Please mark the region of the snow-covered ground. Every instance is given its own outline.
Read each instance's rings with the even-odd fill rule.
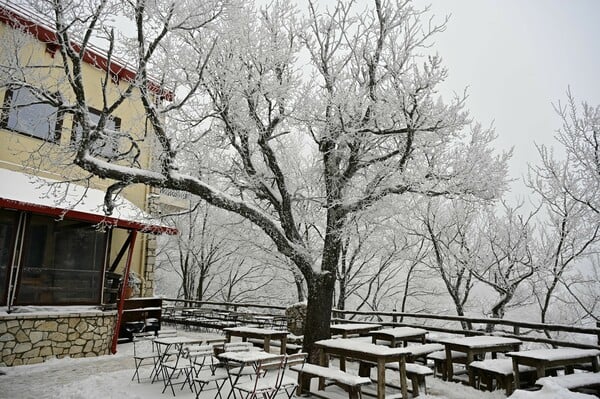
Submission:
[[[132,358],[133,346],[130,342],[118,345],[118,354],[93,358],[66,359],[53,359],[42,364],[4,368],[0,368],[0,392],[0,398],[40,399],[45,398],[89,399],[125,398],[130,399],[161,399],[173,397],[170,392],[161,393],[163,386],[161,382],[150,383],[149,378],[143,378],[140,383],[131,380],[135,368]],[[487,392],[478,391],[463,384],[444,382],[437,378],[428,377],[427,381],[428,395],[421,395],[423,399],[502,399],[506,397],[503,391]],[[569,399],[594,398],[588,395],[574,394],[559,387],[548,387],[541,391],[520,393],[519,391],[510,398],[519,399]],[[178,399],[194,399],[195,395],[187,389],[175,392]],[[201,394],[201,399],[214,399],[215,391],[211,389]],[[141,377],[146,377],[151,369],[144,369]]]

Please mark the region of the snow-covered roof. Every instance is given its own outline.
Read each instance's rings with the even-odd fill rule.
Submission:
[[[105,215],[103,208],[105,191],[85,187],[71,183],[67,183],[0,168],[0,207],[28,211],[61,218],[79,220],[102,225],[109,225],[121,228],[132,229],[144,232],[158,233],[177,234],[177,230],[162,224],[126,199],[119,195],[115,201],[115,208],[110,216]]]

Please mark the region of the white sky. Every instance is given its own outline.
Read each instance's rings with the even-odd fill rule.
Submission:
[[[467,86],[469,95],[468,106],[473,117],[485,126],[494,125],[499,136],[498,144],[501,149],[515,148],[510,173],[514,179],[526,175],[527,162],[536,162],[538,157],[533,143],[551,144],[555,130],[561,126],[551,104],[565,99],[568,86],[577,99],[595,105],[600,105],[600,45],[597,41],[600,37],[600,0],[416,0],[418,8],[431,3],[431,11],[440,21],[446,14],[451,16],[446,31],[437,36],[435,47],[449,70],[447,88],[460,93]],[[524,189],[522,183],[515,183],[513,187],[514,194],[523,195]]]

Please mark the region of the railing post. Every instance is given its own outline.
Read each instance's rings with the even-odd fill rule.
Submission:
[[[397,309],[394,308],[393,311],[394,314],[392,316],[392,321],[394,324],[397,323],[397,314],[396,316]]]
[[[600,332],[598,332],[597,335],[597,345],[600,346]],[[597,328],[600,328],[600,322],[597,322],[596,325]]]
[[[513,327],[513,331],[514,335],[515,335],[519,336],[520,334],[520,327],[516,325],[514,326]]]

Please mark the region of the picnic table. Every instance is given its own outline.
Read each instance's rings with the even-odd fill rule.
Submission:
[[[376,344],[379,341],[384,341],[389,342],[389,347],[397,347],[399,343],[406,347],[409,340],[415,340],[425,345],[426,339],[425,337],[428,332],[427,330],[419,328],[407,327],[398,327],[396,328],[385,329],[368,332],[372,337],[372,343]]]
[[[347,323],[343,324],[331,324],[330,329],[332,335],[342,335],[342,338],[348,338],[349,335],[358,334],[365,334],[371,332],[369,331],[380,329],[382,326],[379,324],[355,323]]]
[[[566,374],[571,374],[573,371],[572,366],[577,364],[586,363],[591,363],[594,372],[600,371],[598,357],[600,354],[600,350],[592,349],[560,348],[562,349],[542,349],[523,351],[518,351],[506,353],[506,356],[511,357],[513,362],[514,378],[516,388],[520,388],[520,383],[518,371],[519,365],[526,365],[536,368],[537,378],[545,377],[546,369],[552,367],[565,367]]]
[[[496,354],[500,352],[518,351],[522,343],[519,339],[493,336],[474,336],[470,337],[465,337],[439,340],[445,346],[446,358],[446,379],[451,382],[453,378],[453,362],[452,353],[453,351],[465,353],[467,357],[466,362],[467,365],[473,361],[476,355],[484,355],[487,353],[492,353],[492,358],[496,358]],[[469,372],[469,384],[473,387],[475,383],[473,374]]]
[[[342,358],[349,357],[363,362],[359,375],[369,377],[370,373],[370,367],[364,368],[370,364],[376,365],[377,369],[377,399],[385,399],[385,376],[386,364],[391,363],[398,362],[402,397],[407,399],[408,395],[406,372],[406,359],[411,353],[408,348],[392,348],[385,346],[362,342],[351,339],[339,338],[318,341],[313,345],[320,350],[320,366],[328,366],[329,362],[329,355],[336,355]],[[345,367],[340,363],[340,369],[345,372]]]
[[[248,340],[248,338],[257,338],[263,340],[263,348],[265,352],[269,352],[271,340],[275,339],[280,341],[280,354],[286,354],[287,331],[250,327],[245,327],[237,327],[225,328],[224,330],[226,337],[226,342],[231,342],[231,337],[236,336],[241,337],[244,342]]]

